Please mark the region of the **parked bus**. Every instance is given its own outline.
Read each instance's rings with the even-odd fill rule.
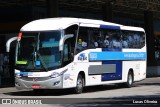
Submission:
[[[131,87],[134,82],[142,80],[146,78],[146,47],[145,32],[143,28],[127,26],[122,25],[103,21],[99,20],[83,19],[77,18],[49,18],[47,19],[42,19],[33,21],[23,26],[20,30],[18,37],[16,46],[15,67],[15,85],[17,89],[32,89],[36,92],[45,89],[58,89],[73,88],[76,93],[82,93],[84,87],[88,86],[99,85],[103,85],[113,83],[120,83],[127,87]]]

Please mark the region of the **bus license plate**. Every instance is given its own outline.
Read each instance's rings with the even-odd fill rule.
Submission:
[[[32,85],[32,88],[35,89],[39,89],[40,87],[40,85]]]

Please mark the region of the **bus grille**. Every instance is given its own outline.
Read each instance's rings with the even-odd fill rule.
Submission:
[[[21,77],[22,80],[29,81],[43,81],[51,79],[50,77]]]

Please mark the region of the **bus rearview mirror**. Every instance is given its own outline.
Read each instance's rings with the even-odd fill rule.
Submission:
[[[6,43],[6,52],[10,52],[10,44],[14,41],[18,39],[18,37],[13,37],[9,39]]]
[[[59,50],[62,51],[63,49],[64,44],[65,40],[66,40],[73,37],[75,35],[71,34],[68,34],[64,36],[60,41],[59,46]]]

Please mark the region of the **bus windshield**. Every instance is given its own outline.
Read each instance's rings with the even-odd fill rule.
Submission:
[[[54,69],[60,66],[61,64],[61,55],[59,49],[59,42],[61,38],[61,31],[49,31],[45,32],[22,32],[22,34],[20,38],[17,42],[16,49],[16,68],[29,71],[46,71],[50,69]]]

